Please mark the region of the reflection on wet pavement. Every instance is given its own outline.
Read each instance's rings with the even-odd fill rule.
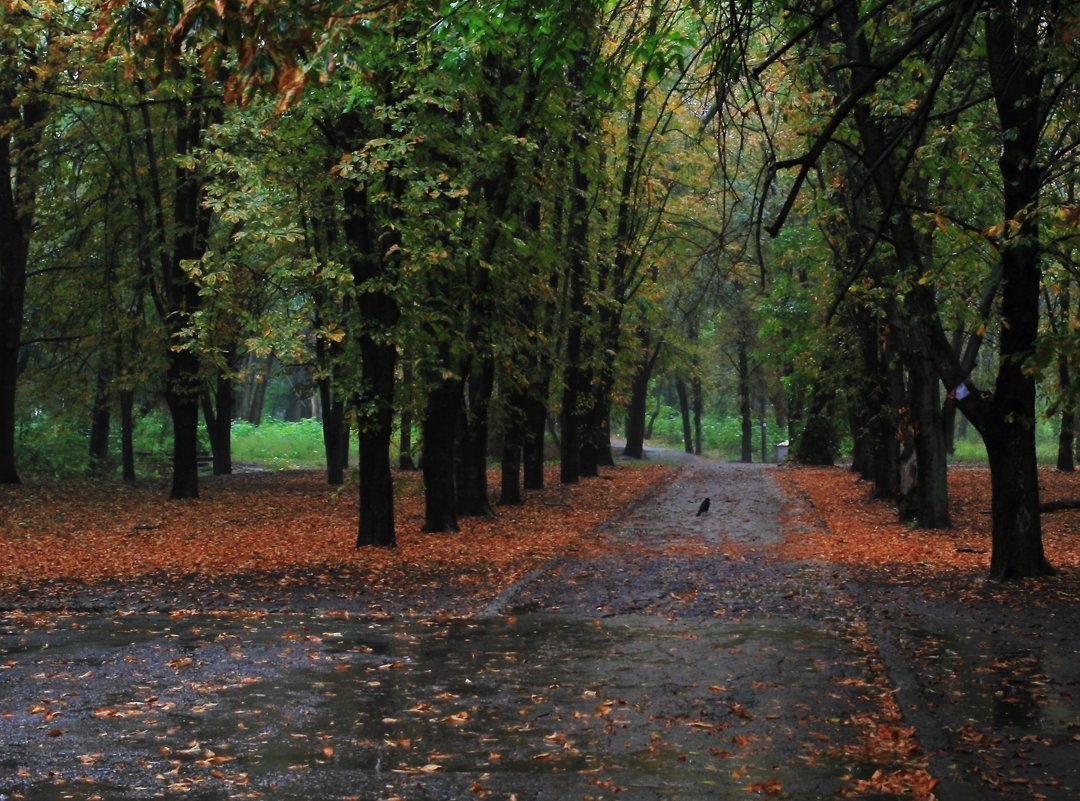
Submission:
[[[310,798],[313,786],[327,798],[529,797],[557,786],[569,796],[702,799],[756,785],[783,787],[787,798],[814,798],[831,793],[846,770],[835,752],[852,712],[849,699],[822,695],[820,671],[843,662],[839,640],[794,625],[630,617],[587,622],[553,613],[478,621],[355,621],[279,616],[252,619],[220,617],[57,618],[48,625],[7,626],[4,633],[5,692],[0,723],[6,753],[0,790],[12,798],[136,798],[169,791],[204,798]]]

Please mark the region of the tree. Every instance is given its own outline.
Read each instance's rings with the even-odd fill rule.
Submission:
[[[38,189],[37,183],[44,127],[49,111],[47,90],[53,58],[59,57],[57,39],[62,17],[39,17],[30,8],[13,8],[5,11],[0,41],[0,241],[3,245],[0,249],[0,484],[20,483],[15,455],[16,391],[20,369],[27,266],[33,232]]]
[[[857,116],[881,81],[899,71],[907,56],[927,44],[933,67],[908,124],[900,128],[903,136],[863,142],[869,152],[878,153],[870,173],[881,208],[891,213],[881,224],[902,264],[914,268],[914,282],[905,291],[900,309],[903,316],[905,350],[930,361],[961,409],[983,436],[990,460],[994,495],[991,576],[1000,579],[1043,574],[1051,570],[1042,550],[1034,440],[1035,400],[1034,355],[1039,323],[1040,243],[1037,210],[1042,186],[1042,133],[1062,94],[1060,88],[1074,78],[1075,65],[1061,59],[1065,18],[1053,3],[1022,8],[990,1],[981,5],[941,4],[935,16],[920,18],[897,43],[876,57],[868,50],[852,53],[854,70],[848,95],[842,97],[803,156],[779,165],[800,167],[792,191],[771,230],[777,232],[808,172],[844,120]],[[1002,325],[999,365],[992,394],[975,387],[944,331],[931,280],[921,280],[931,268],[912,221],[910,197],[902,185],[942,84],[955,66],[976,14],[981,18],[986,68],[1001,138],[999,160],[1005,222],[988,230],[999,233]],[[841,3],[834,9],[849,42],[859,45],[867,26],[853,5]],[[864,115],[859,133],[872,139],[880,133]],[[814,30],[829,14],[810,24]],[[933,386],[923,377],[924,388]]]

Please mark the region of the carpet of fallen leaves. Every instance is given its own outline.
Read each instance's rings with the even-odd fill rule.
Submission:
[[[320,471],[248,473],[202,479],[198,500],[167,501],[167,485],[153,480],[125,484],[73,481],[0,487],[0,594],[15,593],[46,579],[90,584],[154,577],[274,576],[278,584],[320,582],[328,571],[362,575],[367,586],[386,586],[405,596],[422,583],[443,582],[447,585],[483,583],[483,595],[491,596],[587,535],[595,527],[671,474],[671,466],[624,464],[574,485],[560,485],[556,467],[545,476],[546,488],[525,493],[526,502],[519,506],[498,506],[494,518],[461,518],[459,533],[446,534],[423,533],[423,494],[419,473],[400,473],[396,479],[395,509],[397,548],[357,548],[357,485],[330,487]]]
[[[810,502],[797,536],[789,537],[782,550],[783,557],[879,567],[894,565],[899,570],[917,570],[922,573],[988,570],[991,549],[990,478],[988,467],[952,466],[949,471],[951,528],[938,530],[918,529],[899,520],[893,502],[870,499],[870,485],[844,467],[815,467],[793,466],[775,471],[780,483],[792,497]],[[1080,566],[1080,510],[1060,510],[1041,515],[1045,553],[1054,567],[1072,570]],[[1080,499],[1080,473],[1067,473],[1044,467],[1039,473],[1041,501]]]

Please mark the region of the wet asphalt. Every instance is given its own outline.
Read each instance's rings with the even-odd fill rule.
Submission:
[[[783,562],[770,551],[794,526],[768,466],[725,464],[688,459],[673,482],[607,522],[585,543],[517,583],[470,617],[366,616],[318,609],[41,612],[0,617],[0,799],[111,801],[159,798],[380,800],[463,799],[677,801],[763,796],[799,801],[839,797],[894,798],[880,778],[921,764],[927,754],[938,777],[937,797],[951,801],[997,797],[967,768],[931,707],[894,626],[857,600],[844,578],[820,566]],[[1074,774],[1030,797],[1074,799]],[[888,731],[914,725],[918,734],[883,748]],[[694,516],[703,497],[711,498],[709,514]]]

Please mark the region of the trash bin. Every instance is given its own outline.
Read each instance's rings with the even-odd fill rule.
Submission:
[[[775,444],[775,460],[777,463],[786,461],[788,455],[789,445],[789,441],[783,441]]]

